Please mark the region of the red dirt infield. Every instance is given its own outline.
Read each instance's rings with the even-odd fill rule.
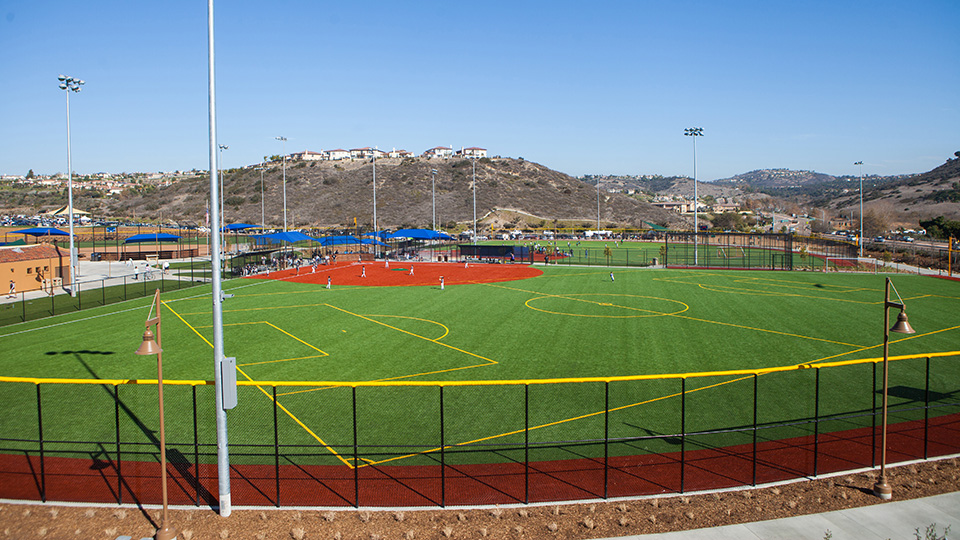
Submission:
[[[231,483],[234,503],[243,506],[325,506],[411,507],[568,501],[711,490],[789,480],[843,471],[868,469],[877,465],[880,426],[772,441],[717,448],[704,447],[691,440],[685,452],[610,457],[606,465],[603,457],[524,462],[520,450],[504,463],[462,464],[454,457],[445,464],[410,466],[370,466],[353,469],[296,449],[279,452],[273,464],[231,464]],[[0,499],[153,504],[161,502],[159,471],[154,445],[133,449],[126,443],[123,457],[148,461],[115,461],[116,453],[98,454],[37,449],[0,453]],[[888,464],[958,452],[960,413],[889,425]],[[168,471],[170,478],[170,504],[216,506],[217,472],[215,463],[202,464],[188,445],[168,445]],[[213,459],[209,445],[203,449],[205,458]],[[242,445],[233,445],[232,451],[243,455]]]
[[[445,286],[513,281],[530,278],[542,275],[542,270],[526,264],[447,263],[397,261],[375,261],[339,263],[330,265],[302,266],[297,269],[289,269],[247,277],[258,279],[270,279],[326,286],[328,276],[332,286],[429,286],[439,287],[442,276]]]

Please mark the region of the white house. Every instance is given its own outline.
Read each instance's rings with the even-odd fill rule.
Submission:
[[[413,153],[405,150],[397,150],[394,148],[393,150],[387,153],[387,157],[394,158],[400,158],[413,157]]]
[[[453,151],[452,147],[435,147],[425,151],[423,154],[424,157],[435,157],[448,158],[453,156]]]
[[[363,148],[351,149],[349,153],[352,159],[358,159],[371,158],[375,157],[380,158],[384,157],[385,153],[375,148],[365,147]]]
[[[301,160],[306,161],[321,161],[325,159],[323,152],[316,152],[305,150],[301,152],[294,153],[290,155],[290,161],[297,161]]]
[[[349,151],[342,149],[324,150],[325,159],[333,161],[349,159],[351,157],[351,153]]]
[[[487,157],[487,150],[483,148],[475,147],[470,147],[468,148],[462,148],[456,153],[458,156],[469,157],[476,157],[478,158]]]

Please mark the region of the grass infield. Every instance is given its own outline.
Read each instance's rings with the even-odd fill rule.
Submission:
[[[238,380],[303,382],[276,388],[281,444],[309,449],[311,463],[354,465],[352,390],[308,381],[499,381],[668,374],[766,368],[882,356],[883,276],[791,272],[612,269],[577,267],[413,263],[414,276],[406,263],[376,263],[354,264],[285,271],[268,278],[225,281],[225,290],[236,295],[224,303],[225,352],[237,358]],[[615,455],[675,451],[680,428],[680,378],[610,383],[594,382],[493,386],[450,386],[443,389],[443,412],[437,386],[357,387],[356,433],[366,449],[360,463],[433,464],[441,412],[444,417],[444,442],[460,453],[449,458],[463,463],[518,460],[510,446],[524,443],[524,425],[530,426],[531,461],[595,456],[604,449],[595,442],[606,434],[619,441],[609,449]],[[149,297],[71,314],[0,328],[0,372],[3,376],[74,379],[156,379],[156,362],[134,355],[149,308]],[[873,364],[765,375],[758,378],[757,419],[767,441],[810,434],[812,426],[798,422],[814,416],[835,418],[819,427],[821,433],[871,426],[872,388]],[[193,441],[192,388],[177,381],[212,380],[212,335],[208,286],[165,293],[162,330],[168,445]],[[685,430],[709,432],[691,438],[691,444],[706,447],[749,443],[751,434],[727,430],[753,425],[753,377],[717,375],[686,379]],[[93,454],[103,450],[88,441],[109,441],[115,437],[114,385],[47,384],[42,386],[44,437]],[[960,350],[960,284],[915,276],[894,277],[917,334],[891,336],[891,356]],[[273,386],[241,386],[238,407],[228,413],[231,445],[273,445]],[[36,438],[38,416],[35,384],[2,382],[0,428],[6,453],[28,444],[11,440]],[[151,387],[120,385],[120,427],[122,440],[151,443],[156,422],[156,392]],[[924,401],[924,360],[893,362],[891,372],[892,422],[923,418],[910,407]],[[933,359],[929,386],[937,414],[954,413],[960,368],[954,357]],[[214,440],[212,386],[197,387],[200,440]],[[236,453],[236,464],[263,458]],[[819,408],[815,411],[815,375],[819,371]]]

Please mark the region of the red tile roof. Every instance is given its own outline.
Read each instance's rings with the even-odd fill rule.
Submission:
[[[6,246],[0,247],[0,263],[18,262],[45,259],[64,257],[68,257],[68,253],[52,245],[46,244],[36,244],[34,245]]]

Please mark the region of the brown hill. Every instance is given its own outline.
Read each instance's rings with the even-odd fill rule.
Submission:
[[[476,202],[478,219],[489,226],[548,226],[562,224],[595,227],[597,215],[597,190],[572,177],[525,160],[483,158],[476,162],[477,193]],[[438,226],[466,228],[473,219],[473,162],[465,159],[406,158],[402,159],[378,159],[376,164],[377,198],[377,221],[381,228],[408,227],[430,227],[432,219],[431,169],[436,169],[436,201]],[[367,159],[335,162],[288,162],[286,170],[287,219],[289,228],[353,226],[354,221],[368,229],[373,220],[373,166]],[[105,210],[114,215],[172,219],[184,222],[203,223],[209,182],[204,178],[195,178],[138,194],[129,194],[119,201],[111,202]],[[245,222],[259,225],[261,219],[260,172],[251,168],[226,171],[224,188],[225,218],[227,223]],[[687,222],[678,215],[623,195],[602,193],[601,218],[603,227],[618,226],[641,227],[645,221],[676,228],[686,228]],[[268,226],[282,226],[282,167],[274,162],[263,172],[265,221]]]

